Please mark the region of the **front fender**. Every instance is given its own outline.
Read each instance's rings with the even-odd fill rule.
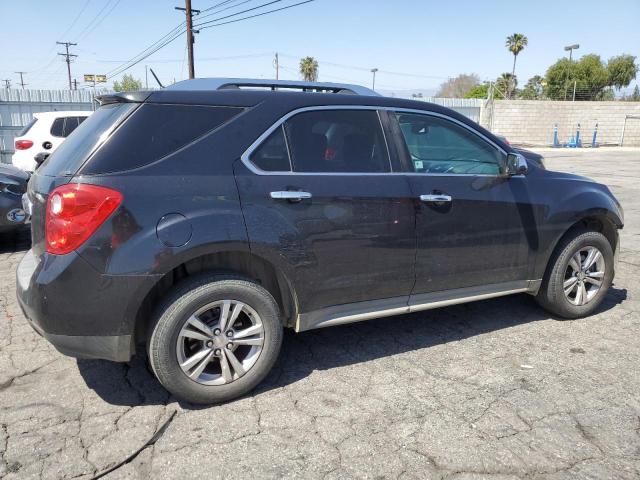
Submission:
[[[545,213],[539,222],[542,235],[541,249],[539,253],[535,268],[535,278],[542,278],[549,260],[561,239],[572,227],[588,219],[596,219],[608,223],[616,229],[621,229],[624,225],[624,214],[621,206],[606,186],[590,182],[580,182],[581,187],[577,192],[575,188],[569,188],[559,189],[562,193],[548,202],[545,209]]]

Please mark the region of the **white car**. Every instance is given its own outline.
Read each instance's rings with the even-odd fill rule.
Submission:
[[[22,129],[14,140],[15,152],[11,159],[13,165],[27,172],[34,172],[38,165],[34,157],[40,153],[51,154],[79,124],[83,122],[92,112],[88,111],[56,111],[35,113],[32,120]]]

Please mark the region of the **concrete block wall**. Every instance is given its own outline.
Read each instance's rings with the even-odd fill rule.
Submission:
[[[598,143],[603,144],[619,144],[626,115],[633,115],[638,118],[627,118],[624,139],[624,146],[640,146],[640,102],[575,102],[553,101],[500,100],[488,104],[482,116],[483,124],[495,133],[504,136],[512,143],[523,143],[537,145],[548,145],[553,142],[553,124],[558,124],[559,141],[565,143],[575,134],[577,122],[581,124],[581,138],[583,144],[590,144],[595,124],[598,123]]]

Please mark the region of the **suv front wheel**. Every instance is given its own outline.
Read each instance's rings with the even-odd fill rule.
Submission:
[[[578,232],[574,235],[565,239],[557,248],[551,260],[536,299],[541,306],[554,314],[564,318],[572,319],[587,316],[595,310],[604,298],[612,282],[614,271],[614,258],[612,248],[608,240],[603,234],[594,231]]]
[[[261,382],[271,369],[278,356],[282,341],[282,327],[276,302],[264,288],[252,282],[236,278],[205,275],[188,279],[176,288],[160,306],[148,344],[148,355],[152,370],[163,386],[178,398],[194,403],[207,404],[223,402],[245,394]]]

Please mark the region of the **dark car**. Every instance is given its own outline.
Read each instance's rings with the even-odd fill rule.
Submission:
[[[624,225],[622,209],[607,187],[579,176],[545,170],[539,160],[528,163],[524,156],[469,119],[447,108],[421,102],[382,97],[365,88],[349,85],[207,79],[196,79],[155,92],[119,94],[101,97],[102,106],[35,172],[29,184],[27,202],[32,212],[32,246],[17,270],[18,300],[34,328],[65,354],[124,362],[143,344],[158,381],[179,398],[206,404],[231,399],[254,388],[273,366],[281,346],[283,326],[300,331],[524,292],[535,296],[542,306],[561,318],[578,318],[593,313],[613,281],[619,229]]]
[[[13,231],[25,224],[27,217],[22,204],[22,196],[26,191],[29,178],[29,174],[16,167],[6,164],[0,164],[0,233]]]

